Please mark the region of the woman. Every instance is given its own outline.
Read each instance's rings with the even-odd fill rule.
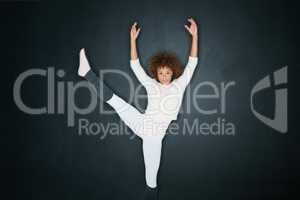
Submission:
[[[150,59],[150,73],[152,77],[148,76],[140,64],[136,46],[136,41],[141,29],[136,27],[136,22],[132,25],[130,33],[131,55],[130,64],[131,68],[141,83],[146,88],[148,99],[148,104],[145,113],[141,113],[135,108],[126,102],[116,94],[99,79],[91,69],[83,48],[80,52],[80,65],[78,71],[79,76],[83,77],[88,80],[95,89],[99,98],[113,107],[125,124],[137,135],[142,139],[143,145],[143,151],[145,167],[145,173],[147,188],[147,198],[157,198],[157,175],[160,163],[162,145],[162,141],[166,133],[168,126],[172,120],[176,120],[181,104],[184,92],[191,79],[198,62],[198,35],[196,22],[191,18],[189,18],[190,26],[185,25],[185,27],[192,37],[192,44],[188,62],[184,70],[183,70],[177,57],[172,53],[166,52],[162,52],[155,55]],[[102,87],[102,93],[100,93],[100,87]]]

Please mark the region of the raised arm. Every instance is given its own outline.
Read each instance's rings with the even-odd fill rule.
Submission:
[[[192,77],[198,63],[198,30],[196,22],[191,18],[190,18],[187,20],[191,23],[190,27],[186,25],[185,26],[185,27],[190,34],[191,34],[192,38],[190,54],[188,60],[188,62],[185,67],[183,74],[178,78],[175,81],[181,86],[185,89],[186,87],[189,83]]]
[[[136,22],[132,25],[130,33],[130,44],[131,48],[130,53],[131,58],[130,59],[130,64],[131,68],[137,77],[140,82],[144,85],[148,82],[153,80],[146,74],[146,73],[142,67],[141,65],[138,57],[136,41],[138,37],[140,30],[140,28],[136,29],[137,22]]]

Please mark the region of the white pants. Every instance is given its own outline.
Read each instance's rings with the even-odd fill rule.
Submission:
[[[121,98],[115,94],[113,94],[112,98],[107,101],[106,102],[113,107],[120,117],[129,128],[137,135],[142,139],[143,143],[143,154],[144,158],[145,170],[146,183],[149,187],[154,188],[157,186],[157,176],[159,168],[160,162],[162,145],[162,141],[166,133],[170,121],[158,121],[145,114],[140,113],[138,110],[126,102]]]

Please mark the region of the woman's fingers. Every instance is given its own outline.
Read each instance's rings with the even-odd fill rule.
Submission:
[[[136,25],[137,25],[137,22],[133,22],[135,23],[131,26],[131,30],[134,30]]]
[[[197,25],[194,19],[193,18],[189,18],[188,20],[191,24],[191,26],[196,27],[197,27]]]
[[[137,27],[137,21],[136,23],[135,21],[131,27],[131,32],[130,30],[131,34],[132,39],[133,38],[137,38],[140,32],[141,28],[137,28],[136,25]]]
[[[142,28],[139,28],[136,33],[137,37],[138,36],[141,29]]]
[[[135,23],[131,26],[134,28],[136,27],[137,23],[138,22],[133,22]]]
[[[190,28],[186,25],[183,26],[190,32]]]
[[[193,18],[189,18],[188,21],[192,24],[196,24],[195,20]]]
[[[131,28],[131,31],[137,31],[136,25],[137,27],[137,22],[134,22],[134,23]]]
[[[192,33],[191,27],[190,29],[186,24],[185,26],[186,29],[191,35]]]

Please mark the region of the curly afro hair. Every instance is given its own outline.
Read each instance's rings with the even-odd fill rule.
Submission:
[[[150,58],[149,63],[149,70],[150,75],[158,81],[160,81],[158,79],[157,70],[161,67],[168,67],[172,70],[173,74],[172,80],[174,78],[178,78],[183,72],[183,68],[181,63],[176,54],[172,52],[163,51],[155,54]]]

